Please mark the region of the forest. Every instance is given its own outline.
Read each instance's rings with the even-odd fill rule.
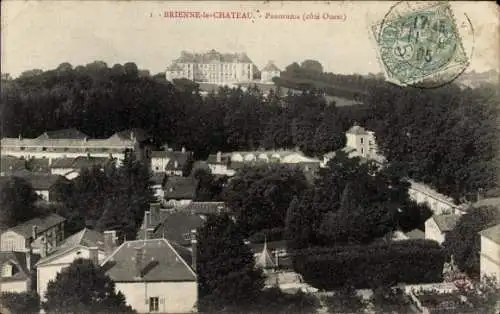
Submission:
[[[297,148],[309,155],[317,157],[345,146],[345,131],[355,122],[375,131],[381,151],[400,174],[431,185],[443,193],[458,199],[465,196],[471,198],[482,189],[487,190],[495,186],[498,163],[496,158],[498,133],[497,112],[499,105],[498,86],[485,84],[475,89],[465,88],[452,84],[436,89],[403,88],[389,84],[379,77],[350,76],[324,73],[321,64],[309,61],[301,64],[293,63],[282,73],[283,80],[313,80],[355,91],[355,95],[342,94],[334,89],[327,92],[335,96],[356,98],[364,104],[348,107],[338,107],[324,99],[325,90],[309,84],[295,87],[296,91],[283,94],[278,83],[274,92],[264,95],[256,87],[247,89],[224,87],[203,97],[197,85],[166,81],[162,73],[151,75],[146,71],[139,70],[134,63],[116,64],[111,67],[101,61],[75,67],[65,62],[50,71],[34,70],[25,72],[15,79],[2,75],[1,109],[2,137],[36,137],[45,131],[73,127],[96,138],[104,138],[119,130],[135,127],[144,128],[152,133],[159,144],[168,143],[170,148],[184,146],[193,151],[198,159],[204,159],[207,155],[218,151],[249,150],[264,148]]]

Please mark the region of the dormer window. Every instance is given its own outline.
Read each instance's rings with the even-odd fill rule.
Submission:
[[[47,147],[42,147],[42,151],[47,151]]]
[[[185,233],[184,232],[183,237],[185,241],[190,241],[191,239],[191,233]]]

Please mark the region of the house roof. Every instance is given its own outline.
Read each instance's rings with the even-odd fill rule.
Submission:
[[[257,257],[255,262],[257,267],[266,268],[272,268],[276,266],[269,251],[267,247],[267,242],[265,242],[262,251],[261,251],[259,256]]]
[[[354,125],[345,133],[348,133],[358,135],[367,135],[368,133],[366,129],[358,125]]]
[[[196,179],[189,177],[180,177],[172,176],[167,178],[164,187],[164,193],[165,193],[164,197],[166,200],[171,199],[193,199],[195,198],[198,182]]]
[[[189,234],[193,229],[197,229],[201,227],[204,223],[204,221],[199,215],[195,214],[179,212],[172,212],[167,215],[163,220],[155,229],[153,233],[153,238],[165,238],[178,244],[184,246],[190,245],[191,241],[190,237],[184,235]]]
[[[49,255],[39,261],[37,265],[43,264],[75,248],[80,246],[89,247],[96,247],[104,252],[104,235],[101,233],[91,229],[85,228],[80,231],[72,235],[64,240],[61,244],[51,251]]]
[[[425,239],[425,233],[419,229],[414,229],[410,231],[405,233],[406,237],[408,237],[410,239]]]
[[[262,72],[266,71],[271,72],[276,72],[276,71],[280,72],[280,70],[273,62],[269,62],[262,70]]]
[[[500,197],[495,197],[491,198],[486,198],[478,201],[473,204],[474,207],[491,206],[500,208]]]
[[[149,240],[144,240],[128,241],[119,246],[113,253],[101,263],[107,275],[115,282],[137,282],[135,281],[147,282],[196,281],[196,276],[190,265],[192,260],[186,260],[190,254],[188,250],[176,245],[165,239],[153,239]],[[137,249],[141,249],[143,255],[141,269],[141,278],[137,278],[134,270],[136,265],[136,255]]]
[[[96,157],[80,156],[73,158],[58,158],[53,160],[50,168],[54,169],[57,168],[70,168],[75,169],[90,168],[95,165],[104,165],[111,161],[110,159],[105,157]]]
[[[479,232],[481,236],[485,237],[498,244],[500,244],[500,224],[498,224],[494,226],[487,229],[483,230]]]
[[[452,230],[456,225],[461,215],[451,214],[446,214],[442,215],[436,215],[432,217],[438,227],[442,232],[446,232]]]
[[[151,180],[154,184],[155,185],[159,185],[164,186],[164,185],[166,178],[166,174],[162,172],[160,173],[153,173]]]
[[[50,172],[49,160],[45,158],[33,158],[27,161],[27,168],[31,170],[31,172],[48,173]]]
[[[200,215],[211,214],[217,214],[223,212],[227,212],[228,209],[225,202],[192,202],[185,206],[181,207],[177,207],[175,210],[186,213],[191,213]]]
[[[112,136],[110,138],[114,137],[118,138],[122,140],[131,140],[135,137],[136,140],[140,142],[150,139],[151,137],[144,129],[138,128],[130,128],[132,129],[128,129],[117,132]]]
[[[49,190],[59,179],[68,180],[62,176],[58,175],[49,174],[43,173],[35,173],[27,171],[25,172],[17,172],[12,174],[12,176],[19,177],[29,182],[35,190]]]
[[[15,226],[7,230],[12,231],[21,235],[27,238],[31,237],[32,235],[33,226],[37,226],[38,232],[42,232],[66,220],[65,218],[59,215],[54,213],[44,216],[35,218]]]
[[[286,241],[282,240],[283,241],[274,241],[268,242],[266,243],[267,247],[267,249],[271,251],[278,250],[286,249],[287,245],[286,246]],[[264,247],[264,243],[250,243],[248,244],[254,254],[256,253],[260,253],[263,251]]]
[[[10,262],[16,266],[18,271],[11,277],[1,277],[1,282],[21,281],[29,279],[29,271],[27,267],[26,258],[27,253],[23,252],[5,251],[0,251],[0,265],[4,265],[6,262]],[[39,255],[35,254],[31,254],[31,260],[32,264],[36,263],[40,257]]]
[[[85,134],[74,128],[69,128],[67,129],[56,130],[50,131],[46,131],[36,139],[81,139],[88,138],[89,136]]]
[[[19,158],[11,156],[2,156],[0,160],[0,170],[1,172],[12,171],[25,170],[26,168],[26,160],[24,159]]]

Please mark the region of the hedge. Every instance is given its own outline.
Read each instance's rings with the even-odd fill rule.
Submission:
[[[329,290],[339,288],[349,282],[357,288],[372,288],[384,285],[394,285],[398,283],[410,284],[440,282],[442,281],[442,273],[445,256],[441,247],[437,242],[429,240],[406,240],[384,244],[380,244],[341,246],[333,248],[311,248],[294,254],[295,270],[301,274],[306,282],[316,288]]]

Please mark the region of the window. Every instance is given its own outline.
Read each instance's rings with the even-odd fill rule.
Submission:
[[[365,149],[361,148],[361,154],[364,154],[364,150]]]
[[[46,147],[42,147],[42,151],[47,151],[47,148]]]
[[[362,137],[360,140],[361,144],[363,144],[364,140]]]
[[[150,297],[149,300],[149,311],[152,312],[158,312],[159,310],[159,298],[157,297]]]

